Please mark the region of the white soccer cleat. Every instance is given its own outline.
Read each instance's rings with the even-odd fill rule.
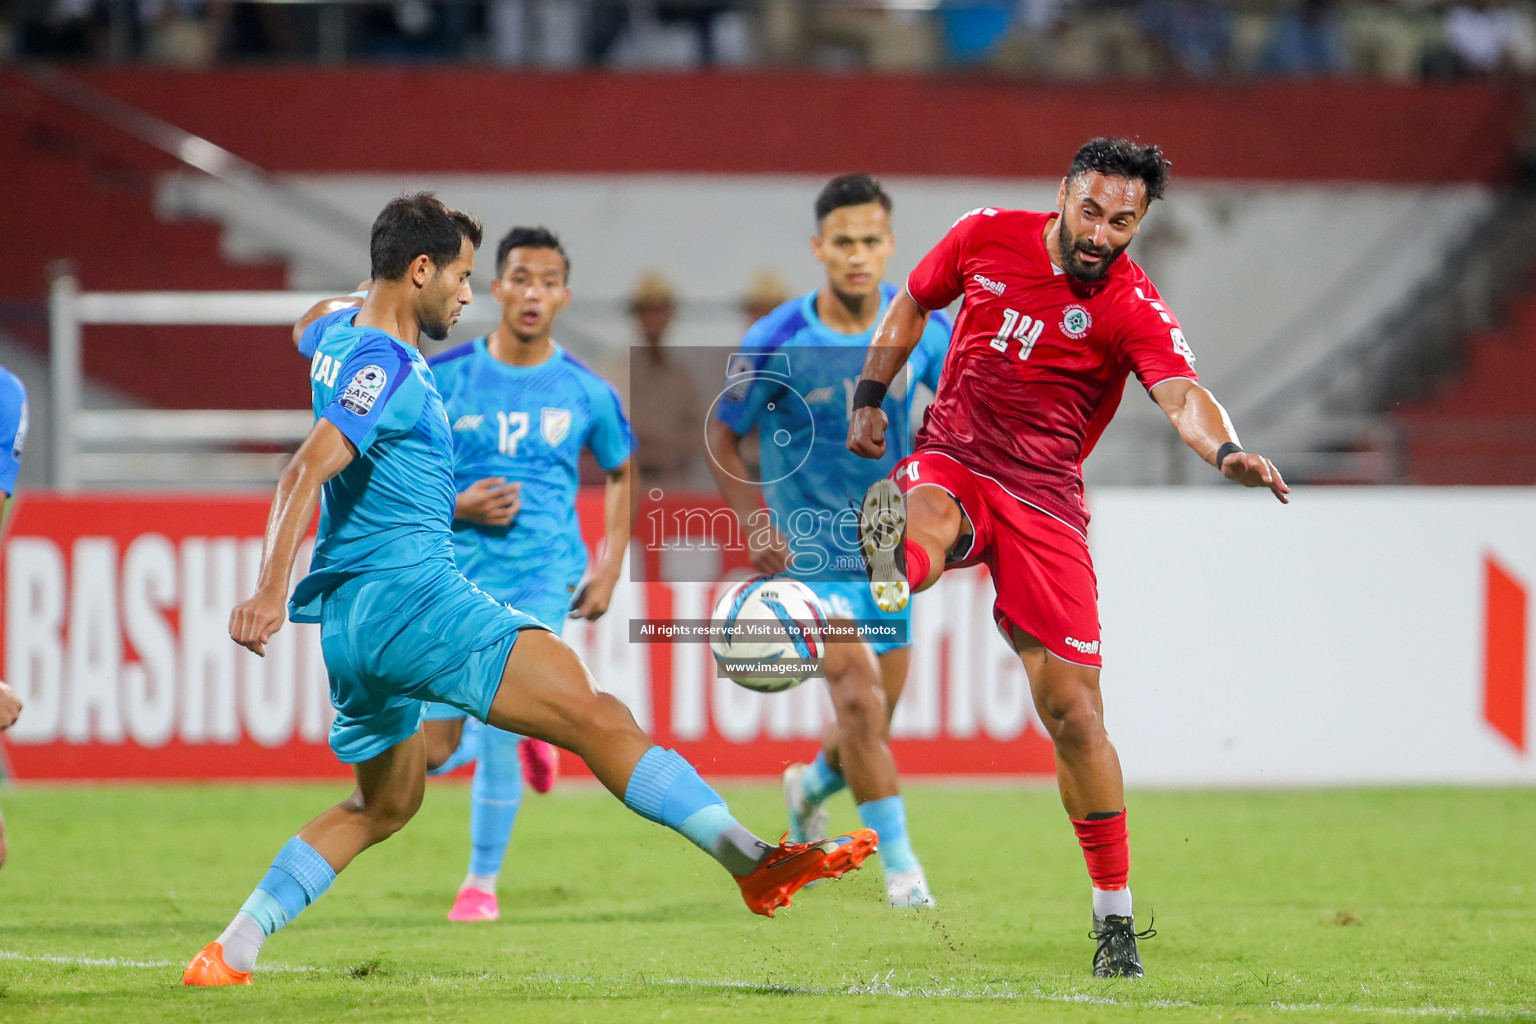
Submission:
[[[910,589],[906,573],[904,543],[906,526],[904,498],[895,482],[887,477],[870,485],[862,502],[859,524],[859,541],[872,595],[877,606],[886,613],[901,612],[910,601]]]
[[[928,909],[935,908],[937,903],[929,888],[921,868],[892,873],[886,878],[887,900],[890,907],[901,909]]]
[[[782,789],[789,819],[788,839],[797,843],[814,843],[827,838],[829,829],[829,813],[823,804],[811,803],[806,797],[804,775],[808,769],[808,765],[796,763],[786,768],[782,776]]]

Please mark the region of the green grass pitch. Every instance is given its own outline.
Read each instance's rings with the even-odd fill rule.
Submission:
[[[431,785],[421,814],[402,834],[362,856],[319,903],[268,943],[252,989],[188,990],[179,987],[180,966],[227,923],[287,835],[342,794],[338,786],[31,788],[0,794],[13,852],[0,877],[0,1021],[836,1021],[1345,1021],[1455,1018],[1536,1021],[1536,791],[1479,789],[1132,793],[1130,821],[1139,925],[1155,912],[1159,936],[1142,945],[1148,979],[1101,982],[1089,977],[1088,885],[1073,835],[1050,788],[909,785],[911,828],[942,907],[922,914],[885,909],[877,867],[806,892],[774,921],[751,916],[723,872],[677,836],[633,817],[597,788],[572,786],[526,800],[502,885],[503,920],[491,925],[449,925],[443,918],[467,858],[467,787],[454,782]],[[782,826],[776,790],[760,786],[725,790],[739,818],[765,834]],[[846,795],[834,803],[835,826],[856,822]]]

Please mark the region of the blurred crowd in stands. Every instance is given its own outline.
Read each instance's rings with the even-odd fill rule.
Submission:
[[[469,61],[550,68],[814,67],[831,70],[920,71],[960,67],[1065,81],[1108,76],[1363,75],[1399,79],[1531,74],[1536,71],[1536,3],[1531,0],[286,0],[0,0],[0,59],[140,60],[193,66],[232,60],[303,61]]]

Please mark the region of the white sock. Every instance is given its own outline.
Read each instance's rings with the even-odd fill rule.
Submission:
[[[255,918],[242,912],[237,914],[230,924],[219,937],[224,953],[225,962],[235,971],[248,972],[253,969],[261,948],[267,936]]]
[[[497,875],[481,875],[469,873],[459,889],[471,888],[495,894],[497,887]]]
[[[1123,889],[1109,890],[1093,889],[1092,902],[1094,915],[1101,920],[1111,915],[1127,917],[1132,917],[1132,896],[1129,887]]]

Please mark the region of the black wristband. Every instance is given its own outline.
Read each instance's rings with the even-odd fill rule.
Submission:
[[[1244,452],[1244,449],[1238,444],[1234,442],[1226,442],[1219,447],[1215,456],[1215,464],[1218,471],[1222,470],[1225,459],[1231,455]]]
[[[867,379],[860,379],[855,389],[853,397],[853,410],[868,407],[880,408],[888,390],[888,386],[878,381]]]

